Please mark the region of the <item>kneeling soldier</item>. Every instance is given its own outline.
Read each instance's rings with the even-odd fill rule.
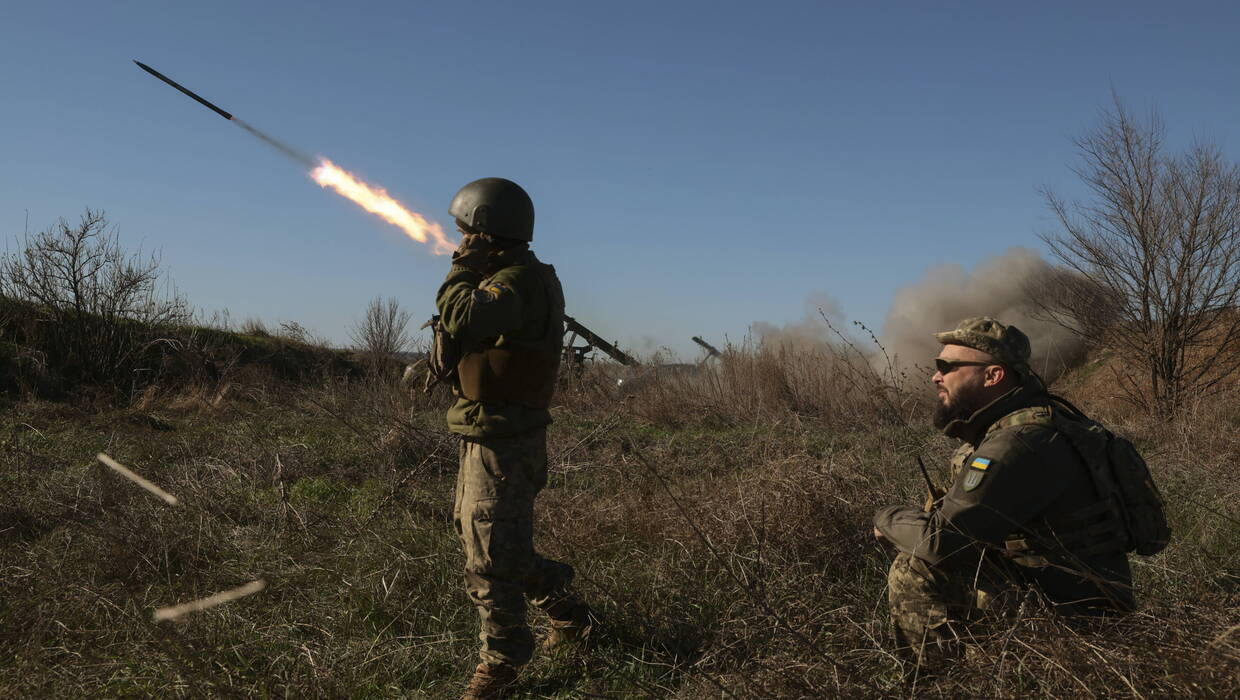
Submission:
[[[1096,475],[1064,428],[1094,424],[1049,393],[1029,367],[1030,343],[1020,330],[985,317],[965,320],[954,330],[935,335],[943,345],[932,380],[939,392],[933,423],[946,434],[964,442],[951,459],[952,483],[946,493],[923,509],[892,505],[876,512],[874,534],[900,550],[889,572],[888,594],[894,630],[900,647],[919,660],[939,661],[958,653],[962,624],[1005,591],[1036,589],[1062,614],[1131,610],[1135,604],[1127,555],[1129,539],[1113,498],[1100,498]]]

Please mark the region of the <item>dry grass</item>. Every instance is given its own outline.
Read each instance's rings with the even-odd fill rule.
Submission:
[[[1176,540],[1165,553],[1134,565],[1143,605],[1139,614],[1091,624],[1056,619],[1032,601],[1015,617],[989,621],[965,660],[936,674],[910,673],[891,652],[883,588],[891,554],[870,537],[870,516],[880,504],[921,500],[914,455],[939,465],[951,446],[925,425],[920,378],[899,390],[847,351],[737,349],[714,371],[663,376],[620,396],[602,372],[575,377],[560,394],[551,433],[552,479],[539,503],[538,542],[544,553],[576,564],[579,586],[607,621],[599,646],[578,656],[535,659],[518,688],[518,697],[958,697],[1240,695],[1238,472],[1240,395],[1204,406],[1177,425],[1149,425],[1095,396],[1072,395],[1140,441],[1170,500]],[[461,590],[459,553],[450,522],[456,443],[441,427],[446,395],[409,394],[384,381],[335,379],[299,384],[230,376],[201,389],[149,394],[140,409],[39,402],[13,403],[0,421],[4,483],[0,495],[0,625],[0,692],[7,696],[300,695],[318,697],[453,697],[474,662],[476,620]],[[171,622],[151,623],[151,611],[168,603],[199,598],[261,577],[269,584],[263,593]],[[179,496],[182,506],[172,509],[92,462],[102,450]]]

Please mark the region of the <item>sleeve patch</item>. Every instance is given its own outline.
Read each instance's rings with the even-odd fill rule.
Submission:
[[[986,471],[992,463],[991,459],[978,457],[970,461],[969,468],[964,475],[962,483],[963,490],[967,492],[971,491],[978,487],[985,476],[987,472]]]
[[[480,304],[493,302],[505,295],[511,293],[511,289],[506,285],[501,282],[493,281],[488,281],[473,292],[473,302]]]

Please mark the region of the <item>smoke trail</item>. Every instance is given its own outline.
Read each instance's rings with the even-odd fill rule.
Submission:
[[[317,164],[314,159],[277,140],[234,116],[230,119],[247,132],[266,143],[281,153],[309,169],[313,169]]]
[[[1030,286],[1051,276],[1054,270],[1037,252],[1023,248],[1013,248],[1002,254],[982,262],[972,273],[955,264],[931,268],[922,280],[899,291],[883,325],[882,343],[905,366],[919,365],[926,368],[941,348],[931,333],[954,328],[963,318],[986,315],[1017,327],[1028,335],[1032,343],[1032,367],[1050,382],[1081,357],[1085,347],[1075,335],[1058,325],[1035,318],[1026,291]]]
[[[409,210],[389,195],[384,189],[361,181],[351,174],[339,168],[326,159],[315,159],[266,134],[147,65],[135,59],[134,63],[143,70],[227,120],[235,123],[250,134],[309,170],[312,177],[321,187],[328,187],[358,204],[368,211],[399,227],[413,240],[432,244],[432,252],[437,255],[450,254],[456,248],[443,233],[440,226]]]

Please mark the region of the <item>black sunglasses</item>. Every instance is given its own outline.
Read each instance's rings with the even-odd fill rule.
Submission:
[[[955,361],[936,358],[934,361],[938,373],[945,375],[962,366],[987,366],[997,364],[993,362],[973,361]]]

